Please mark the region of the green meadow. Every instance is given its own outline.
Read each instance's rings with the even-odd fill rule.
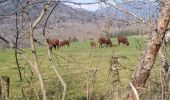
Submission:
[[[66,83],[67,85],[66,100],[82,100],[86,99],[87,85],[88,82],[89,93],[93,95],[104,94],[110,89],[111,83],[109,79],[109,75],[108,71],[109,69],[111,56],[115,55],[120,57],[119,60],[120,66],[119,64],[120,86],[120,95],[122,95],[126,89],[133,74],[136,69],[139,62],[140,58],[142,52],[145,47],[146,42],[143,42],[147,39],[139,36],[129,36],[128,38],[130,45],[128,46],[123,46],[123,45],[111,47],[103,48],[95,47],[97,48],[90,48],[90,40],[79,42],[71,42],[70,47],[64,47],[57,50],[53,50],[52,56],[54,64]],[[31,99],[36,100],[36,92],[41,98],[41,94],[39,86],[38,79],[35,74],[33,69],[29,65],[23,58],[21,55],[18,55],[19,59],[19,62],[21,69],[23,81],[21,82],[19,77],[18,70],[15,62],[14,51],[13,49],[1,49],[0,56],[0,76],[9,76],[11,80],[10,85],[10,100],[23,100],[22,89],[24,94],[27,99]],[[37,49],[38,59],[45,84],[45,86],[49,100],[60,100],[62,93],[63,89],[61,84],[53,69],[50,64],[48,60],[47,49],[46,47],[38,47]],[[24,51],[23,55],[28,58],[33,63],[33,59],[29,48],[23,48],[22,50]],[[95,75],[89,75],[89,69],[98,69]],[[142,44],[142,50],[136,48],[137,44],[136,43],[136,39],[140,40],[139,43]],[[112,43],[117,45],[117,39],[112,37]],[[159,67],[155,67],[153,73],[159,71]]]

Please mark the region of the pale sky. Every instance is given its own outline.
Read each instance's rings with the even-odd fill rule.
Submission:
[[[76,8],[82,8],[90,11],[94,11],[100,8],[101,7],[105,7],[108,6],[103,3],[99,4],[83,5],[80,5],[82,6],[71,4],[70,3],[67,5],[70,5]],[[79,3],[91,3],[99,1],[100,0],[69,0],[67,1],[71,1]],[[138,0],[141,1],[156,1],[154,0]],[[114,3],[114,0],[108,0],[110,3]],[[124,0],[127,1],[134,1],[132,0]],[[117,0],[115,1],[120,1],[118,0]]]
[[[82,6],[71,4],[67,4],[77,8],[82,8],[90,11],[94,11],[100,8],[102,6],[98,4],[84,5],[80,5]],[[79,3],[89,3],[96,2],[96,0],[69,0],[72,1]]]

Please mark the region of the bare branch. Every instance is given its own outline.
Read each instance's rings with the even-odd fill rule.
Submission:
[[[48,55],[49,61],[51,64],[51,65],[53,68],[57,76],[60,80],[64,88],[63,95],[62,96],[62,100],[65,100],[66,90],[67,90],[67,86],[65,82],[59,73],[52,61],[51,53],[49,47],[48,50]]]
[[[33,87],[35,94],[37,98],[37,100],[40,100],[40,96],[39,98],[38,93],[36,90],[36,89],[33,84],[29,79],[25,73],[24,75],[29,84],[31,84],[32,88]]]
[[[44,2],[48,2],[46,3],[50,2],[47,0],[43,0],[43,1],[31,3],[25,4],[24,6],[20,7],[12,12],[8,14],[1,16],[0,15],[0,19],[5,18],[11,17],[11,16],[14,18],[16,18],[12,16],[13,15],[18,11],[19,11],[25,8],[35,4],[39,4]],[[86,3],[80,3],[68,1],[61,1],[59,2],[66,3],[71,3],[77,5],[87,5],[98,4],[102,2],[98,2]],[[52,2],[57,2],[59,1],[51,0],[49,1]],[[42,16],[42,15],[41,14],[41,16]]]
[[[1,0],[0,3],[0,4],[6,2],[8,0]]]
[[[135,100],[139,100],[139,96],[137,90],[136,89],[130,81],[129,83],[133,91],[136,98]]]
[[[109,5],[114,7],[119,10],[123,12],[136,18],[140,21],[146,24],[147,25],[149,24],[142,18],[131,12],[130,12],[124,8],[117,5],[113,3],[112,4],[107,2],[104,3],[107,5]]]
[[[3,37],[0,35],[0,39],[4,41],[6,43],[11,47],[14,48],[14,45],[7,40]]]
[[[39,16],[36,21],[32,24],[32,25],[33,30],[36,26],[41,20],[45,14],[45,13],[49,7],[50,3],[51,2],[47,2],[46,6],[44,8]]]
[[[44,25],[43,32],[44,37],[45,35],[45,29],[49,18],[52,13],[57,6],[60,2],[60,0],[59,0],[52,9],[47,18]]]

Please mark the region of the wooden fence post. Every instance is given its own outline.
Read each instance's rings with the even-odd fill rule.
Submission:
[[[119,98],[120,94],[119,96],[120,89],[120,85],[119,87],[120,83],[120,78],[118,68],[120,66],[119,61],[118,63],[119,57],[117,56],[112,56],[110,60],[110,64],[109,73],[111,77],[111,82],[113,89],[112,88],[113,93],[111,97],[112,100],[114,96],[115,100],[119,100]]]
[[[9,92],[10,82],[10,78],[7,76],[1,76],[0,79],[0,100],[9,100]]]

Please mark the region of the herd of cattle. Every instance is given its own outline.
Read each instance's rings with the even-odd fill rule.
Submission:
[[[56,46],[58,50],[59,48],[60,47],[68,46],[69,48],[70,45],[70,41],[68,40],[63,40],[59,41],[59,39],[55,38],[48,38],[47,41],[50,51],[52,51],[52,48],[56,49]],[[101,37],[99,38],[98,39],[98,43],[100,48],[103,47],[111,47],[116,45],[113,45],[111,40],[109,39],[111,38],[105,37]],[[125,43],[128,47],[129,45],[129,44],[128,40],[126,36],[118,36],[117,39],[119,46],[121,42],[124,46]],[[95,41],[91,41],[90,46],[92,47],[96,47],[97,46]]]
[[[70,46],[70,41],[69,40],[65,40],[59,41],[59,39],[55,38],[48,38],[47,41],[50,51],[52,51],[53,46],[55,50],[57,46],[57,49],[59,49],[59,47],[69,46],[68,47]]]

